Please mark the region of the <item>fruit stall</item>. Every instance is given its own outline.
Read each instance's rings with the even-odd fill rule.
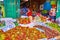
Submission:
[[[21,18],[16,20],[17,19],[14,19],[10,18],[12,19],[8,18],[3,19],[5,18],[1,19],[3,21],[4,20],[5,21],[5,25],[2,25],[5,27],[2,28],[0,27],[1,28],[0,33],[0,40],[52,40],[57,39],[57,38],[60,34],[60,27],[57,23],[49,22],[43,23],[45,22],[39,21],[41,22],[37,21],[38,22],[34,21],[31,23],[28,18],[24,19],[25,18]],[[9,20],[8,21],[8,19],[9,19]],[[17,20],[18,20],[18,21],[17,22]],[[24,20],[24,21],[23,22],[23,20]],[[28,22],[27,23],[27,21],[28,21]]]
[[[60,21],[59,16],[59,12],[60,14],[58,7],[59,9],[59,3],[60,1],[58,0],[56,5],[56,0],[45,0],[41,1],[41,0],[40,1],[38,0],[32,1],[34,0],[25,0],[27,1],[23,0],[24,1],[21,0],[15,0],[17,1],[12,0],[8,1],[10,0],[4,0],[4,15],[3,13],[4,17],[1,17],[0,20],[0,40],[60,40],[60,23],[59,19]],[[56,10],[57,8],[58,12],[56,14]],[[19,2],[21,1],[21,3]]]

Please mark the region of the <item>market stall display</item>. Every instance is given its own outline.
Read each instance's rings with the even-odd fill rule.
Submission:
[[[18,26],[18,27],[13,28],[13,29],[7,31],[7,33],[6,31],[4,35],[8,34],[7,35],[5,38],[5,40],[10,40],[10,39],[13,40],[25,40],[23,39],[28,40],[28,39],[31,40],[35,40],[39,39],[46,38],[46,36],[44,32],[40,32],[40,31],[34,28],[31,28]],[[19,30],[19,31],[18,32],[18,30]],[[24,30],[24,31],[23,32],[23,30]],[[2,33],[2,35],[3,35],[3,34]],[[19,39],[19,37],[20,37],[20,38]],[[9,39],[7,39],[7,38],[8,38]]]
[[[58,0],[59,1],[56,7],[56,3],[56,0],[54,2],[54,0],[39,0],[41,1],[37,0],[34,1],[30,0],[25,0],[25,2],[22,2],[23,1],[21,0],[22,4],[21,2],[21,6],[20,4],[20,0],[9,0],[11,1],[7,0],[4,0],[4,8],[3,8],[0,4],[0,10],[1,8],[2,7],[3,9],[2,10],[4,10],[5,8],[5,15],[3,11],[2,11],[3,12],[3,16],[6,18],[0,18],[0,40],[56,40],[60,39],[60,18],[58,14],[57,15],[57,20],[56,18],[56,8],[58,9],[57,11],[58,11],[59,14],[59,10],[60,9],[59,7],[59,3],[60,1]],[[43,1],[45,2],[43,3],[42,1]],[[0,13],[1,15],[1,12]]]

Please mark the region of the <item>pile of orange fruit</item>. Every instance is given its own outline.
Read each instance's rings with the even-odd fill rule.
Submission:
[[[38,40],[38,39],[46,38],[46,36],[44,32],[41,32],[35,28],[21,27],[21,26],[19,26],[7,31],[7,32],[4,33],[2,32],[0,36],[1,36],[2,40]],[[2,36],[1,35],[2,35]]]
[[[18,20],[20,24],[29,24],[30,22],[29,18],[19,18]]]
[[[53,38],[59,35],[59,33],[57,31],[49,29],[49,28],[41,26],[36,26],[32,28],[26,27],[25,27],[18,26],[14,28],[5,32],[4,33],[1,29],[0,32],[0,40],[36,40],[44,38],[51,39],[49,38]],[[43,29],[45,32],[41,32],[41,31],[36,29],[36,27],[39,28]]]

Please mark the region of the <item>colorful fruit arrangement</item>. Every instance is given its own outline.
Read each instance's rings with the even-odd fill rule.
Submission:
[[[29,18],[19,18],[18,20],[20,24],[29,24],[30,22]]]
[[[38,25],[34,26],[33,28],[25,27],[18,26],[12,29],[5,32],[4,33],[1,29],[0,32],[0,40],[36,40],[44,38],[49,38],[47,39],[53,38],[59,35],[60,34],[56,31],[46,27]],[[36,29],[36,28],[40,28],[40,29],[44,30],[44,32],[40,32],[42,31]]]
[[[60,33],[60,26],[56,23],[45,23],[48,25],[52,28],[59,31]]]
[[[56,31],[49,28],[38,25],[35,25],[37,26],[33,26],[44,30],[46,35],[48,39],[53,38],[59,35],[60,34]]]
[[[21,27],[21,26],[19,26],[7,31],[7,32],[5,32],[5,33],[0,35],[0,36],[2,35],[2,37],[4,40],[38,40],[38,39],[46,38],[46,36],[44,32],[41,32],[35,28]],[[6,34],[7,34],[7,35]],[[6,37],[5,37],[6,36]]]

